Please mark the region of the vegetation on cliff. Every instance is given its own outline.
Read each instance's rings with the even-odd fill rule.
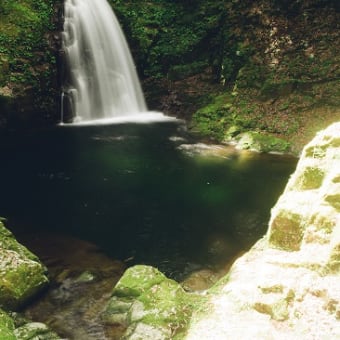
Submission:
[[[257,131],[264,134],[282,138],[291,143],[292,151],[297,153],[316,132],[339,118],[340,114],[338,109],[340,76],[339,63],[340,38],[339,33],[339,2],[322,0],[294,1],[278,0],[273,2],[261,1],[190,1],[182,2],[162,0],[143,2],[110,0],[129,39],[141,76],[145,78],[144,85],[151,109],[156,109],[191,120],[193,129],[202,135],[221,141],[227,141],[245,131]]]
[[[0,5],[0,105],[1,109],[0,126],[10,124],[18,125],[27,122],[32,125],[52,115],[56,107],[56,93],[57,89],[56,78],[56,58],[52,48],[52,42],[49,35],[55,28],[53,21],[55,0],[3,0]]]
[[[242,132],[255,131],[268,135],[282,138],[291,143],[293,152],[298,152],[317,130],[338,119],[340,115],[337,105],[340,95],[339,51],[340,47],[339,26],[340,19],[339,2],[331,0],[309,0],[301,2],[296,0],[256,1],[175,1],[165,0],[135,1],[109,0],[117,15],[129,42],[146,94],[149,108],[190,120],[193,130],[204,136],[220,141],[229,141]],[[25,121],[34,126],[39,121],[56,121],[59,107],[56,53],[57,34],[50,34],[57,30],[59,0],[4,0],[0,6],[0,87],[1,125],[14,120],[14,124]],[[59,17],[59,30],[62,23]]]

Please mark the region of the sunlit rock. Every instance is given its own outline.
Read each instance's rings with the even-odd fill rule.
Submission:
[[[0,306],[7,309],[14,309],[25,303],[29,299],[31,298],[45,286],[48,282],[46,275],[46,269],[40,262],[37,257],[16,241],[14,237],[4,226],[0,221]]]
[[[273,209],[268,232],[250,251],[236,261],[228,275],[207,292],[208,299],[201,308],[204,313],[194,313],[186,339],[250,339],[254,340],[271,339],[279,340],[340,339],[340,214],[339,210],[340,194],[340,123],[336,123],[320,133],[305,147],[295,172],[291,177],[284,192]]]
[[[305,244],[317,242],[325,244],[329,243],[332,233],[336,225],[340,209],[340,184],[336,181],[340,174],[340,145],[339,141],[340,129],[340,123],[332,125],[324,131],[319,133],[303,150],[302,155],[295,172],[291,177],[283,194],[274,208],[273,207],[269,231],[269,240],[272,245],[283,249],[295,251],[300,249]]]

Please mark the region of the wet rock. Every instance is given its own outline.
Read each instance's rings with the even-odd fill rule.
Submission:
[[[22,305],[30,299],[47,285],[48,281],[46,274],[46,268],[40,263],[39,259],[22,245],[18,243],[12,234],[4,226],[2,222],[0,222],[0,300],[0,306],[7,309],[15,309]]]

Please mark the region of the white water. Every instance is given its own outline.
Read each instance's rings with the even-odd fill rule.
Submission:
[[[147,111],[146,105],[134,64],[127,44],[118,22],[110,6],[106,0],[65,0],[65,17],[63,39],[63,45],[70,74],[67,82],[64,86],[65,94],[70,98],[75,121],[82,121],[105,120],[117,117],[124,117]]]

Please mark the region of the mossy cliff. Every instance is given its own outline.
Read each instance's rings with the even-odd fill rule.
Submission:
[[[118,17],[128,40],[147,98],[149,108],[191,120],[191,129],[206,137],[228,142],[239,138],[241,133],[255,131],[270,137],[283,138],[294,153],[299,153],[304,145],[316,132],[339,118],[340,114],[338,109],[340,81],[339,62],[340,39],[339,34],[340,10],[338,0],[316,0],[236,1],[172,1],[168,0],[132,1],[109,0]],[[59,98],[61,70],[57,76],[60,42],[62,0],[3,0],[0,7],[0,126],[27,124],[31,126],[57,122],[59,118]],[[274,139],[272,149],[287,150],[278,141]]]
[[[339,120],[340,112],[338,105],[340,96],[339,52],[340,48],[339,21],[340,23],[339,3],[332,1],[241,1],[236,1],[228,5],[228,35],[222,67],[221,80],[225,86],[218,96],[212,99],[208,105],[195,113],[193,119],[193,128],[207,136],[223,141],[238,140],[238,134],[247,131],[256,131],[267,135],[281,138],[290,143],[291,152],[298,154],[304,145],[319,130],[324,128],[332,122]],[[231,73],[229,65],[233,65]]]
[[[58,88],[56,59],[57,55],[59,37],[57,33],[57,6],[60,6],[61,0],[3,0],[0,5],[0,127],[34,126],[56,121],[56,113],[58,109]]]
[[[298,153],[315,133],[340,117],[338,106],[340,82],[339,63],[340,39],[339,30],[340,14],[338,1],[316,0],[300,1],[296,0],[258,1],[206,1],[184,2],[160,0],[139,2],[110,0],[121,22],[126,33],[141,76],[144,80],[144,86],[150,108],[159,110],[191,120],[193,130],[204,136],[226,142],[238,140],[242,132],[255,131],[267,136],[283,138],[287,143],[284,148],[275,140],[272,150],[287,151],[289,145],[292,152]]]

